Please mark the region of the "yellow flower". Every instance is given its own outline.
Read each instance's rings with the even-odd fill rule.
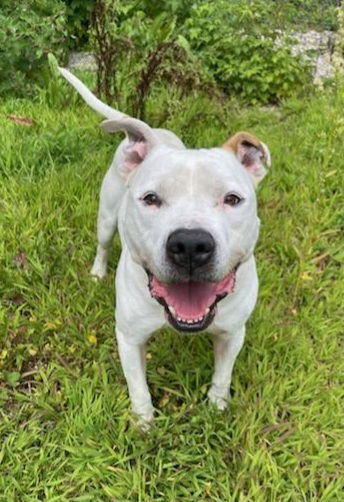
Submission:
[[[95,334],[95,331],[91,331],[87,338],[89,342],[89,343],[93,344],[97,344],[97,338]]]
[[[44,324],[44,326],[46,329],[53,330],[57,329],[62,324],[60,320],[57,319],[53,321],[49,321]]]
[[[300,276],[301,280],[307,281],[311,281],[312,279],[312,278],[307,272],[303,272]]]

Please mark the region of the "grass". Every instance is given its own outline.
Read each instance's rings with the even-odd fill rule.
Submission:
[[[163,330],[149,343],[148,379],[158,413],[155,426],[146,436],[138,431],[130,414],[127,392],[114,340],[114,270],[120,250],[117,237],[108,278],[99,284],[90,280],[89,271],[95,251],[95,226],[99,185],[120,137],[104,135],[97,126],[100,118],[74,98],[73,92],[56,90],[35,102],[5,99],[1,104],[0,263],[0,501],[13,502],[115,501],[122,502],[222,501],[237,502],[334,502],[343,500],[342,481],[344,451],[342,421],[344,367],[342,362],[344,273],[343,228],[344,149],[343,90],[331,90],[300,100],[290,100],[277,109],[243,109],[230,103],[224,107],[193,96],[181,102],[171,94],[168,99],[169,116],[163,124],[180,134],[190,146],[214,146],[239,129],[248,129],[262,138],[272,149],[273,165],[259,192],[262,227],[257,253],[261,286],[259,302],[248,326],[247,340],[234,370],[230,410],[220,414],[205,402],[212,371],[211,340],[205,335],[190,337]],[[150,103],[151,123],[158,123],[165,94]],[[12,122],[5,116],[10,113],[35,119],[35,124],[29,128]]]

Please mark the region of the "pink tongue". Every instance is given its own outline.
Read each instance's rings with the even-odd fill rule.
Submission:
[[[206,282],[192,282],[173,284],[166,284],[162,283],[153,277],[151,284],[151,291],[153,296],[159,297],[163,297],[166,303],[174,308],[177,317],[184,319],[196,319],[205,316],[205,310],[215,302],[217,296],[232,291],[235,284],[235,273],[231,272],[222,280],[216,283]]]

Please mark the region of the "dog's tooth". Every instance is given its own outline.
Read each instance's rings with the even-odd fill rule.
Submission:
[[[172,315],[175,315],[175,309],[170,305],[168,305],[168,308]]]
[[[188,325],[189,324],[193,323],[193,320],[189,319],[187,321]]]
[[[210,310],[210,308],[206,308],[205,313],[205,315],[209,314]]]
[[[182,321],[182,320],[179,316],[177,319],[179,322]]]

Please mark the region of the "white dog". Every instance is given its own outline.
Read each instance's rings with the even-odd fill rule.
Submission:
[[[190,333],[206,330],[214,336],[215,368],[208,396],[211,402],[224,410],[228,401],[233,366],[244,340],[246,322],[256,303],[258,284],[254,254],[259,231],[255,188],[266,173],[263,163],[270,166],[270,154],[266,145],[249,133],[239,132],[221,147],[208,149],[189,149],[172,133],[166,130],[150,128],[147,124],[115,110],[101,102],[70,72],[61,68],[61,73],[75,88],[93,109],[107,118],[101,125],[108,132],[124,131],[127,135],[118,148],[102,183],[98,221],[98,249],[91,273],[101,279],[106,273],[109,246],[117,225],[121,236],[122,250],[116,276],[116,331],[120,358],[128,386],[133,409],[143,424],[153,420],[153,406],[145,375],[145,346],[154,331],[169,323],[177,331]]]

